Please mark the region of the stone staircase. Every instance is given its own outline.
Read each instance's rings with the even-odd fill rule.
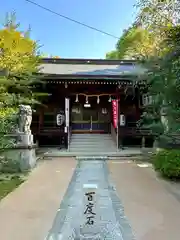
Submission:
[[[72,134],[69,149],[50,148],[45,150],[47,151],[42,155],[47,158],[60,157],[77,157],[80,161],[82,157],[86,157],[91,159],[98,156],[102,158],[107,157],[105,158],[116,159],[127,157],[127,158],[132,157],[141,156],[142,154],[140,149],[129,148],[125,149],[119,149],[117,152],[116,146],[110,134]]]
[[[84,153],[85,156],[88,153],[94,154],[107,153],[115,153],[116,151],[116,147],[114,142],[110,134],[72,134],[71,138],[70,147],[70,152],[77,152]]]

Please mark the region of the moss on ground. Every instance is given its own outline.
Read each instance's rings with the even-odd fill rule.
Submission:
[[[25,181],[25,177],[24,179],[23,176],[16,175],[14,174],[11,175],[7,174],[9,175],[0,174],[0,200],[10,193],[11,192],[16,188],[22,183]]]

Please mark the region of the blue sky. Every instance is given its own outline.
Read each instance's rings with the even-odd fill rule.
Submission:
[[[29,23],[32,29],[31,37],[36,40],[39,40],[43,47],[40,49],[46,54],[50,54],[57,55],[61,57],[72,58],[104,58],[106,53],[107,52],[113,50],[117,40],[113,38],[94,31],[54,15],[28,3],[24,0],[10,0],[6,1],[2,1],[0,11],[0,20],[3,21],[6,12],[16,11],[17,18],[20,23],[23,30],[28,28]],[[49,0],[32,0],[38,3],[57,12],[70,17],[87,24],[103,30],[119,37],[122,33],[122,30],[130,26],[135,17],[135,10],[133,6],[136,2],[136,0]]]

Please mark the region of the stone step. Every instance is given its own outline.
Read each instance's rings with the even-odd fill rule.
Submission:
[[[77,157],[81,156],[86,157],[88,156],[109,157],[110,161],[111,160],[113,156],[114,157],[122,158],[123,161],[125,156],[127,158],[129,159],[129,157],[135,157],[142,156],[142,154],[140,150],[136,149],[137,150],[131,149],[127,150],[123,150],[108,152],[109,151],[99,152],[101,151],[97,152],[91,151],[92,152],[77,151],[71,152],[73,151],[61,151],[57,150],[52,151],[48,151],[45,153],[44,154],[44,158],[58,157]]]
[[[115,148],[107,149],[74,149],[70,148],[70,152],[74,152],[89,153],[87,152],[92,153],[103,153],[116,152],[116,149]]]
[[[88,154],[86,153],[95,154],[99,154],[103,153],[116,152],[116,147],[111,135],[109,134],[73,134],[71,137],[71,139],[69,151],[72,152],[77,152],[83,154]]]
[[[76,144],[78,143],[74,144],[75,143],[71,144],[70,143],[70,147],[87,147],[85,148],[94,147],[108,147],[112,146],[113,147],[114,146],[115,148],[115,144],[111,143],[108,144],[104,143],[93,143],[89,144],[85,143],[78,144],[80,143]]]
[[[112,141],[80,141],[82,142],[78,141],[72,141],[69,143],[74,145],[74,144],[78,145],[76,144],[82,145],[80,144],[89,145],[96,145],[94,144],[98,145],[102,144],[109,145],[109,144],[113,145],[116,144]]]
[[[112,141],[112,138],[71,138],[71,141]]]
[[[89,148],[101,148],[104,147],[102,148],[106,147],[104,148],[112,147],[116,147],[116,145],[111,143],[107,144],[103,143],[97,144],[99,143],[95,144],[87,144],[81,143],[83,144],[70,144],[70,147],[74,147],[74,148],[78,147]]]
[[[113,145],[111,146],[115,145],[115,143],[111,141],[106,142],[104,141],[97,142],[95,141],[87,142],[83,141],[85,142],[81,141],[83,142],[70,142],[70,145],[77,146],[82,146],[80,145],[89,146],[98,146],[96,145],[100,146],[104,145],[103,146],[107,145],[105,146]]]
[[[86,136],[88,137],[83,136],[85,137],[81,136],[77,137],[71,136],[72,139],[112,139],[112,136],[108,136],[104,137],[106,136],[102,137],[92,137]]]
[[[116,147],[113,146],[109,147],[88,147],[90,148],[84,147],[71,147],[70,145],[70,151],[81,151],[79,150],[84,151],[109,151],[114,150],[112,151],[116,150]]]
[[[69,150],[70,149],[72,151],[80,151],[78,150],[87,151],[105,151],[114,150],[117,148],[113,146],[109,147],[88,147],[90,148],[84,147],[76,147],[70,146]]]
[[[72,150],[76,149],[74,150],[78,149],[93,150],[100,150],[98,151],[103,150],[109,151],[109,149],[116,149],[116,147],[114,146],[91,146],[87,147],[81,146],[70,146],[70,149],[74,149]]]
[[[82,134],[84,133],[80,134],[82,133],[78,134],[74,134],[73,132],[72,136],[89,136],[87,137],[91,136],[89,137],[94,136],[94,137],[105,136],[109,136],[112,134],[97,134],[99,133],[95,134]]]
[[[112,141],[71,141],[70,144],[73,145],[83,145],[81,144],[86,145],[98,145],[103,144],[110,145],[108,144],[114,145],[116,144]]]

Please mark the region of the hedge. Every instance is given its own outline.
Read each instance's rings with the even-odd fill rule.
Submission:
[[[153,156],[153,162],[152,160],[155,170],[157,171],[162,175],[165,177],[173,179],[180,179],[180,150],[178,149],[171,149],[167,150],[163,150],[157,153]]]

